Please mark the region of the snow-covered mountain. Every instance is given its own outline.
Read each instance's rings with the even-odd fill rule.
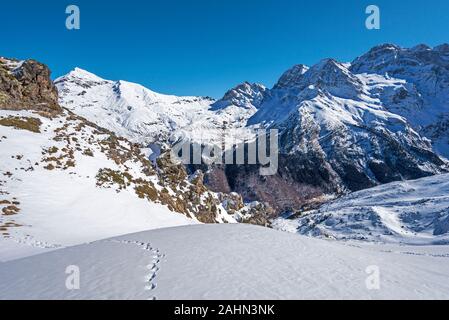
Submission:
[[[280,129],[281,154],[287,159],[289,175],[293,176],[295,181],[313,185],[336,192],[340,188],[359,190],[379,184],[399,180],[417,178],[443,172],[444,162],[433,151],[429,140],[421,136],[405,118],[390,111],[377,95],[378,88],[394,87],[399,80],[393,80],[379,75],[355,74],[350,71],[348,64],[343,64],[331,59],[326,59],[308,69],[297,68],[298,74],[294,76],[289,72],[292,82],[285,81],[283,76],[277,85],[269,92],[256,113],[249,121],[250,125],[261,123],[270,128]]]
[[[444,246],[350,245],[306,237],[255,226],[222,224],[218,225],[200,225],[160,229],[108,239],[0,264],[0,299],[162,299],[227,299],[231,300],[264,299],[449,299],[448,263],[449,253],[448,246]],[[77,269],[80,273],[80,290],[67,290],[65,283],[72,284],[71,280]],[[218,313],[209,310],[209,316]]]
[[[250,110],[254,112],[256,111],[265,97],[265,95],[268,90],[265,86],[258,84],[253,84],[246,82],[228,91],[221,100],[215,102],[212,106],[213,110],[225,109],[232,106]]]
[[[449,243],[449,174],[444,174],[411,181],[396,182],[357,192],[351,194],[323,205],[318,209],[300,213],[299,217],[293,215],[290,219],[280,218],[274,222],[274,227],[283,230],[318,237],[346,240],[358,240],[388,242],[394,242],[424,245]]]
[[[115,81],[105,80],[87,71],[77,68],[66,75],[54,80],[59,92],[59,100],[61,105],[95,123],[135,142],[142,144],[158,143],[166,145],[181,134],[194,141],[208,141],[212,143],[220,143],[222,128],[224,123],[240,137],[250,134],[244,127],[247,119],[255,113],[254,104],[262,98],[264,88],[259,85],[245,84],[229,91],[223,100],[217,101],[206,97],[180,97],[156,93],[138,84],[122,81]]]
[[[383,75],[352,72],[351,64],[344,64],[331,59],[325,59],[310,68],[300,65],[295,66],[282,75],[277,84],[270,90],[265,93],[256,113],[248,121],[247,126],[259,126],[278,129],[280,133],[280,163],[278,175],[274,177],[267,177],[254,183],[240,184],[235,190],[242,194],[269,201],[276,208],[298,208],[309,200],[324,194],[337,194],[364,189],[380,184],[401,180],[414,179],[444,172],[448,169],[445,161],[433,151],[430,140],[422,135],[422,130],[398,112],[399,106],[394,104],[395,98],[385,98],[390,94],[406,86],[416,99],[406,99],[402,108],[419,109],[419,94],[416,88],[405,80]],[[248,181],[248,167],[232,169],[232,181]],[[287,189],[295,190],[294,194],[289,193]],[[306,194],[299,198],[297,194]]]
[[[445,157],[449,157],[449,136],[447,122],[449,115],[449,44],[443,44],[432,48],[426,45],[419,45],[409,49],[390,44],[386,44],[375,47],[351,63],[350,71],[359,74],[363,73],[378,74],[390,78],[402,79],[392,87],[379,87],[377,94],[383,102],[386,109],[406,117],[417,130],[432,140],[437,151]]]

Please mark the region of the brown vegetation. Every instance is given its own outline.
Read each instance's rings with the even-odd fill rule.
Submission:
[[[0,121],[0,125],[9,127],[13,127],[16,129],[23,130],[27,130],[36,133],[40,133],[40,127],[42,123],[41,123],[40,119],[27,117],[15,117],[11,116],[7,118],[1,118]]]
[[[14,205],[10,205],[10,206],[5,207],[2,209],[3,215],[4,215],[8,216],[18,214],[16,213],[20,212],[20,209]]]

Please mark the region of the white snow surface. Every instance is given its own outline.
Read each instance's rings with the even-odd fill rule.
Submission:
[[[303,213],[299,218],[291,219],[279,218],[274,221],[274,227],[281,230],[318,237],[333,238],[341,240],[362,240],[367,241],[412,244],[416,245],[449,244],[449,174],[444,174],[411,181],[396,182],[357,192],[325,204],[318,209]]]
[[[161,229],[123,236],[59,250],[44,254],[0,264],[0,299],[210,299],[449,299],[449,288],[449,246],[412,247],[392,245],[368,245],[358,246],[306,237],[249,225],[222,225],[199,225]],[[78,266],[80,273],[80,290],[67,290],[66,285],[68,266]],[[366,286],[373,267],[379,271],[379,287]]]

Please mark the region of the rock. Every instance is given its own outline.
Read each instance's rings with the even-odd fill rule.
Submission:
[[[242,209],[244,206],[242,196],[237,193],[233,192],[229,193],[219,193],[219,199],[221,203],[225,209],[229,214],[234,214],[238,211]]]
[[[256,201],[251,203],[242,211],[243,215],[240,221],[242,223],[252,224],[269,227],[271,226],[271,219],[277,216],[277,212],[266,203],[263,203]]]
[[[248,109],[255,108],[257,109],[261,102],[264,98],[266,93],[268,90],[265,86],[256,83],[252,84],[247,82],[245,82],[226,92],[223,98],[216,102],[212,106],[212,110],[218,110],[232,105]]]
[[[47,66],[34,60],[19,61],[2,58],[0,58],[0,109],[13,110],[35,110],[44,115],[55,115],[61,112],[61,108],[58,103],[58,92],[50,77],[50,71]]]

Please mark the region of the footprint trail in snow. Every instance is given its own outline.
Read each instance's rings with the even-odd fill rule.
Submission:
[[[147,243],[138,241],[120,240],[111,240],[112,242],[124,244],[130,244],[138,246],[150,254],[152,258],[151,263],[145,267],[150,271],[145,277],[145,285],[144,290],[149,291],[153,291],[157,286],[155,279],[160,268],[160,264],[161,260],[165,255],[161,253],[159,249],[152,247],[151,243]],[[156,300],[156,296],[152,296],[149,300]]]

